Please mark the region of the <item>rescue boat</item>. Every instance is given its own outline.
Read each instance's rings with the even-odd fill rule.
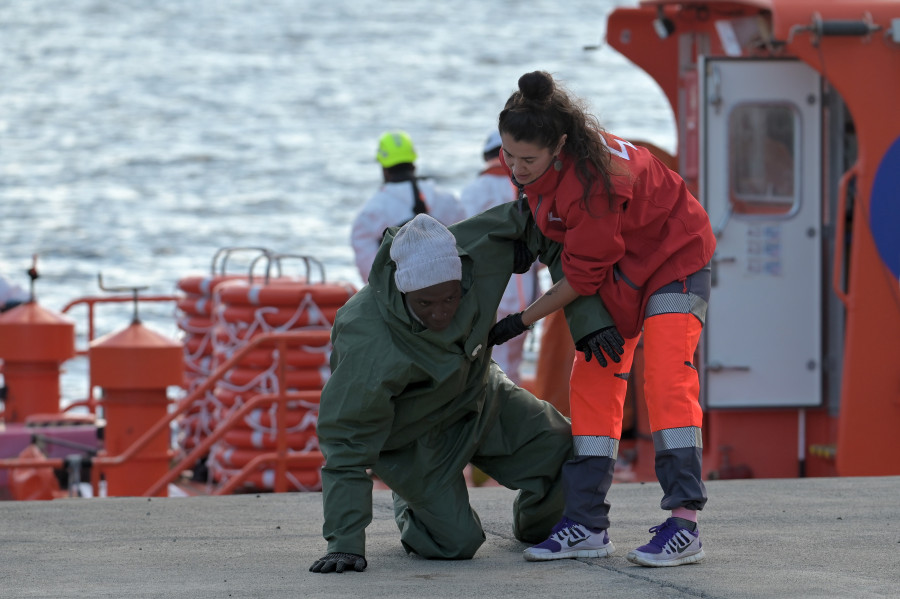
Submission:
[[[635,7],[616,8],[607,19],[606,43],[654,79],[670,104],[677,132],[677,150],[665,158],[679,172],[709,213],[717,238],[709,313],[698,354],[704,412],[704,473],[708,478],[900,475],[900,310],[900,4],[893,0],[644,0]],[[654,480],[652,443],[642,397],[640,354],[629,382],[630,430],[621,451],[639,479]]]

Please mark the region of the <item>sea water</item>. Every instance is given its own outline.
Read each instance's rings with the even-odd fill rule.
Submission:
[[[657,84],[604,42],[606,17],[617,6],[636,6],[636,0],[451,1],[409,0],[36,0],[0,4],[0,272],[27,289],[33,254],[38,256],[37,300],[57,312],[76,297],[109,295],[98,287],[98,273],[107,287],[141,287],[141,294],[173,294],[181,277],[211,272],[213,258],[221,248],[264,247],[278,253],[312,255],[324,265],[327,279],[360,284],[348,238],[353,215],[381,182],[380,166],[374,160],[377,138],[385,129],[402,128],[411,134],[419,155],[418,172],[457,192],[480,170],[482,144],[520,75],[538,69],[551,72],[572,91],[586,99],[601,123],[613,133],[675,149],[675,132],[671,110]],[[142,305],[140,320],[163,335],[178,336],[173,305]],[[131,321],[131,308],[100,308],[96,315],[97,335],[123,328]],[[63,381],[64,401],[86,396],[76,363]],[[85,314],[73,309],[80,347],[86,346]]]

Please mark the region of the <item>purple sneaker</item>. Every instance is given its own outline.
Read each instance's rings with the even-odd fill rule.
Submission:
[[[699,562],[705,557],[698,530],[690,530],[686,527],[691,523],[682,519],[673,517],[666,520],[663,524],[650,528],[649,532],[656,533],[649,543],[629,552],[625,557],[629,562],[648,567],[658,567],[675,566]]]
[[[609,538],[606,529],[593,530],[563,516],[561,521],[554,527],[548,539],[523,551],[526,561],[545,561],[549,560],[600,557],[605,557],[612,553],[615,549]]]

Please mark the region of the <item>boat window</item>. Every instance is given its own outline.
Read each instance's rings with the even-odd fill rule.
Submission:
[[[797,207],[799,196],[798,164],[799,116],[791,104],[747,103],[737,105],[729,116],[730,198],[732,215],[746,214],[770,216],[791,214]]]

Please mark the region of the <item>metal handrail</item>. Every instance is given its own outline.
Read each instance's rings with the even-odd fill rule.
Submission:
[[[839,183],[839,188],[837,210],[835,217],[835,245],[832,278],[832,287],[837,297],[845,307],[849,305],[849,297],[842,282],[844,265],[846,258],[846,243],[845,234],[847,215],[847,201],[850,182],[859,174],[859,166],[857,162],[841,176]],[[856,200],[851,206],[851,210],[855,210]]]
[[[172,421],[190,409],[195,401],[209,390],[252,349],[273,345],[279,349],[277,371],[279,389],[285,389],[285,364],[286,348],[290,342],[311,345],[321,345],[329,340],[330,330],[298,331],[263,333],[239,349],[216,369],[199,387],[178,402],[176,408],[149,429],[121,454],[112,457],[100,455],[93,459],[93,463],[102,466],[113,466],[120,465],[131,459],[160,433],[168,428]],[[286,400],[294,395],[283,391],[277,394],[258,395],[248,401],[248,404],[258,399],[257,404],[266,400],[279,402],[277,417],[278,421],[277,445],[280,453],[286,450],[286,432],[284,428],[286,417]],[[177,478],[181,471],[181,467],[176,465],[161,479],[152,485],[144,495],[160,492],[160,487]],[[276,488],[280,479],[284,479],[285,468],[282,462],[276,470]],[[207,439],[189,454],[195,461],[201,454],[197,452],[211,438]],[[216,440],[227,431],[227,427],[218,426],[214,432]],[[235,412],[243,416],[246,411],[244,405]],[[232,417],[225,421],[230,422]]]
[[[73,308],[83,304],[87,306],[87,339],[88,343],[92,342],[95,338],[96,333],[94,319],[95,305],[102,303],[121,303],[138,301],[143,302],[162,302],[167,301],[174,302],[181,298],[177,295],[159,295],[143,296],[136,298],[132,295],[122,295],[118,296],[87,296],[75,299],[66,304],[61,311],[64,315]],[[88,390],[86,399],[75,401],[67,405],[62,411],[67,412],[75,408],[84,407],[92,414],[96,414],[96,409],[99,402],[93,395],[93,382],[91,372],[88,368],[87,376]],[[75,356],[82,357],[89,355],[89,349],[76,349]]]
[[[287,465],[309,456],[308,452],[288,451],[286,426],[287,402],[296,399],[317,402],[320,391],[309,391],[269,393],[255,395],[235,411],[205,439],[186,456],[174,464],[166,474],[150,486],[143,496],[154,496],[179,476],[183,469],[192,465],[245,414],[261,404],[277,403],[276,419],[277,423],[276,450],[256,457],[239,471],[234,482],[230,481],[223,487],[232,490],[262,463],[276,462],[274,492],[283,492],[287,490]],[[132,459],[158,435],[169,428],[171,422],[191,408],[194,402],[209,390],[251,350],[272,346],[278,349],[277,379],[280,390],[286,389],[286,351],[289,344],[320,346],[328,342],[330,334],[329,330],[318,329],[306,331],[300,330],[264,333],[254,338],[225,361],[196,389],[177,403],[175,409],[158,421],[121,453],[115,456],[99,455],[92,459],[92,464],[101,468],[122,465]],[[64,460],[57,458],[13,458],[0,460],[0,468],[50,467],[63,468]],[[225,494],[221,491],[213,494]]]
[[[61,313],[67,313],[77,305],[86,304],[88,312],[87,317],[87,338],[88,342],[93,341],[95,337],[94,314],[94,305],[101,303],[117,303],[134,302],[135,298],[131,295],[123,295],[119,296],[108,296],[104,297],[94,296],[85,296],[71,301],[62,308]],[[177,301],[182,296],[176,295],[152,295],[138,297],[138,302],[152,302]],[[87,355],[89,349],[76,350],[76,355]]]
[[[282,455],[276,452],[271,452],[259,455],[254,458],[243,468],[236,474],[230,478],[227,482],[211,494],[216,495],[226,495],[231,493],[253,472],[262,465],[274,462],[279,463],[283,463],[285,467],[290,463],[301,463],[308,460],[311,456],[315,456],[321,460],[322,454],[317,451],[292,451]],[[279,481],[286,484],[285,477],[280,478],[276,476],[275,482],[276,486],[275,492],[283,492],[288,489],[283,488],[279,490],[277,487]]]
[[[287,446],[286,428],[285,423],[286,419],[287,401],[297,399],[309,401],[318,400],[320,391],[306,391],[306,392],[259,394],[254,396],[232,413],[208,436],[190,452],[172,466],[169,472],[150,486],[143,496],[152,496],[159,492],[178,477],[183,470],[191,466],[208,451],[211,446],[222,437],[240,420],[249,412],[263,404],[277,403],[277,414],[276,449],[274,453],[257,457],[241,469],[237,476],[241,481],[254,471],[260,457],[273,456],[276,461],[275,492],[284,492],[286,488],[286,467],[285,460],[289,454]],[[278,380],[281,389],[283,381]]]

